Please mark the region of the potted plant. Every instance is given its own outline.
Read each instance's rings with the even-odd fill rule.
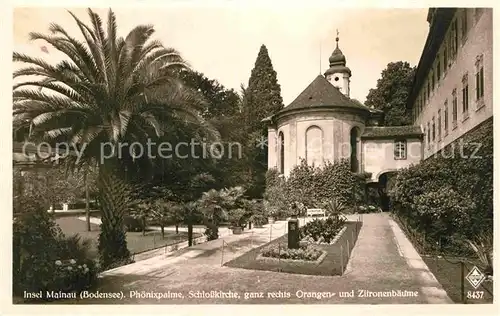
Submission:
[[[233,234],[241,234],[243,230],[242,224],[242,220],[245,215],[246,211],[241,208],[237,208],[239,209],[234,209],[229,211],[228,214],[228,219],[230,223]]]
[[[274,209],[273,209],[269,212],[268,219],[268,223],[273,225],[276,220],[277,215],[277,211]]]

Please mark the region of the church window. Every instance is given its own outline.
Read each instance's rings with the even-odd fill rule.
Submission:
[[[351,171],[354,172],[358,172],[359,167],[358,152],[358,148],[357,150],[358,145],[358,141],[359,133],[358,128],[355,127],[351,129],[350,137],[351,153]]]
[[[284,136],[282,132],[281,133],[280,131],[278,140],[279,142],[279,146],[280,152],[279,156],[280,162],[279,167],[279,171],[282,175],[284,172],[284,156],[285,152],[284,147]]]
[[[406,151],[407,147],[407,145],[406,140],[396,140],[394,143],[394,159],[398,160],[402,160],[406,159],[407,155]]]
[[[323,162],[323,131],[317,126],[310,126],[306,131],[305,139],[306,151],[306,160],[308,165],[313,166],[320,166]]]

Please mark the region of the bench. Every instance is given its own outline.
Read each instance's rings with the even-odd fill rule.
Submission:
[[[307,209],[306,212],[306,216],[308,217],[317,216],[319,215],[323,217],[325,216],[325,211],[322,209]]]

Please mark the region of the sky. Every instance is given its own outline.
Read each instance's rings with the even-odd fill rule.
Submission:
[[[427,9],[366,9],[323,7],[259,7],[239,6],[189,7],[183,6],[156,8],[126,7],[112,7],[117,17],[118,35],[125,36],[135,26],[141,24],[154,24],[156,32],[152,38],[162,41],[164,45],[178,50],[194,69],[230,88],[240,91],[240,84],[247,86],[249,77],[261,45],[266,45],[280,84],[285,106],[292,102],[319,73],[323,74],[328,68],[328,59],[335,47],[336,30],[339,30],[339,46],[346,57],[348,67],[352,70],[351,85],[351,97],[364,102],[370,89],[375,88],[382,71],[388,63],[402,60],[417,66],[429,28],[426,19]],[[60,24],[71,34],[77,37],[81,34],[67,8],[89,24],[86,9],[74,8],[47,7],[43,8],[26,7],[14,9],[14,50],[57,62],[61,57],[55,49],[43,42],[28,42],[28,33],[32,31],[48,33],[49,24],[53,22]],[[107,22],[107,8],[96,8],[96,12]],[[46,52],[40,48],[46,45]]]

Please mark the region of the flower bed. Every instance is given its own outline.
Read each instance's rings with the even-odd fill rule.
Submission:
[[[345,225],[337,234],[335,237],[328,242],[325,241],[324,237],[321,237],[316,240],[311,236],[306,236],[301,239],[300,244],[303,245],[309,244],[326,245],[331,245],[335,244],[346,230],[347,228]]]
[[[340,232],[336,234],[333,240],[338,239],[334,244],[319,244],[302,243],[302,247],[312,247],[319,250],[322,254],[315,261],[299,259],[283,259],[283,257],[264,257],[263,254],[267,252],[270,253],[276,251],[271,249],[281,249],[277,247],[286,247],[287,243],[287,235],[278,238],[263,246],[253,249],[239,257],[225,263],[225,266],[247,269],[280,272],[293,273],[309,275],[322,275],[326,276],[337,275],[341,275],[349,261],[350,252],[347,251],[347,244],[350,244],[350,249],[354,247],[362,222],[346,222],[344,226],[345,230],[342,228]]]
[[[310,243],[323,244],[332,244],[336,242],[339,237],[339,233],[344,229],[345,231],[345,218],[341,217],[330,217],[325,220],[323,219],[316,219],[308,223],[300,228],[300,235],[301,241]]]
[[[289,249],[286,244],[276,244],[264,249],[261,253],[262,257],[276,258],[292,260],[315,261],[325,253],[323,251],[317,248],[310,245],[303,245],[297,249]]]

